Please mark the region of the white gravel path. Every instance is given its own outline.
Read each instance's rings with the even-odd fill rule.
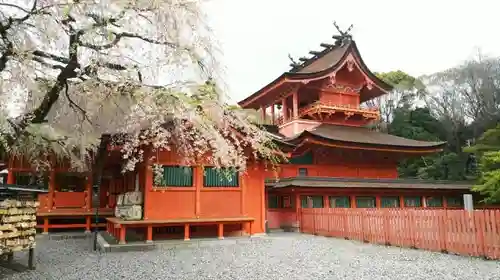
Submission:
[[[366,244],[338,239],[295,234],[280,234],[259,238],[255,238],[241,242],[210,242],[211,245],[192,248],[161,249],[145,252],[96,254],[90,251],[90,240],[42,240],[38,242],[37,263],[37,271],[17,273],[0,268],[0,279],[24,280],[33,279],[39,280],[52,279],[62,280],[109,279],[131,279],[135,280],[166,279],[214,279],[218,280],[229,279],[275,280],[282,279],[290,280],[337,279],[359,280],[366,279],[382,280],[387,279],[407,280],[420,279],[430,280],[459,279],[500,279],[500,262],[415,250]]]

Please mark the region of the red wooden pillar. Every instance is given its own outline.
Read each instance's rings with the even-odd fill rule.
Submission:
[[[49,219],[48,217],[44,217],[43,220],[43,233],[41,234],[48,234],[49,230]]]
[[[147,243],[151,243],[153,242],[153,238],[152,233],[153,233],[153,229],[152,225],[148,225],[147,228],[147,232],[146,241]]]
[[[288,115],[287,117],[288,111],[286,100],[286,98],[283,98],[282,101],[282,115],[283,123],[287,121],[288,119]]]
[[[14,184],[15,182],[14,173],[10,168],[8,169],[7,182],[5,183],[10,184]]]
[[[274,124],[275,124],[275,106],[273,103],[271,106],[271,123]]]
[[[223,239],[224,239],[223,233],[224,225],[225,224],[219,223],[218,226],[218,239],[222,240]]]
[[[262,106],[260,107],[261,111],[261,114],[262,122],[265,122],[266,118],[266,107]]]
[[[86,198],[86,204],[85,206],[88,212],[89,211],[92,209],[92,175],[90,172],[87,177],[86,188],[86,193],[87,191]]]
[[[381,208],[381,199],[380,195],[377,195],[375,199],[376,199],[376,208]]]
[[[201,190],[203,183],[203,177],[204,173],[203,170],[203,166],[198,166],[194,167],[194,176],[195,196],[195,214],[198,218],[201,212],[201,200],[200,202],[201,196]]]
[[[295,91],[292,96],[293,96],[293,119],[296,119],[298,116],[298,95],[297,91]]]
[[[330,208],[329,197],[329,195],[324,195],[323,198],[323,205],[324,207],[322,208]]]
[[[48,211],[51,211],[51,209],[55,208],[54,206],[55,184],[56,186],[56,173],[54,169],[51,169],[49,175],[48,195],[48,201],[47,205]]]
[[[91,231],[91,216],[87,216],[85,217],[86,221],[85,233],[90,233]],[[96,226],[97,228],[97,223]]]
[[[246,181],[247,177],[243,175],[240,175],[239,177],[240,191],[240,202],[241,208],[240,206],[241,214],[242,216],[246,216]],[[265,197],[265,192],[264,195]]]
[[[144,157],[143,170],[144,174],[143,179],[144,191],[143,195],[144,199],[143,206],[143,214],[144,220],[147,220],[148,218],[149,211],[147,210],[151,207],[154,207],[154,205],[150,205],[148,198],[150,193],[153,191],[153,172],[150,159],[151,155],[151,151],[150,147],[145,149]]]
[[[448,207],[447,202],[447,200],[445,196],[441,196],[443,207],[445,209],[449,208]]]
[[[119,232],[119,244],[126,244],[126,226],[122,224],[120,227]]]
[[[301,224],[301,205],[300,194],[297,192],[295,192],[295,203],[297,219],[297,225],[300,232]]]
[[[400,196],[399,197],[399,204],[400,208],[404,208],[405,207],[404,202],[404,196],[402,195]]]
[[[184,227],[184,239],[185,241],[189,241],[190,239],[190,226],[189,224],[185,224]]]
[[[356,201],[356,197],[355,195],[351,195],[350,198],[351,209],[352,208],[357,208]]]
[[[427,208],[427,205],[426,196],[422,196],[422,206],[423,208]]]

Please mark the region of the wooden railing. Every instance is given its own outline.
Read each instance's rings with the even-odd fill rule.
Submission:
[[[379,108],[374,107],[370,107],[362,108],[358,105],[344,104],[337,104],[330,102],[325,102],[317,101],[299,109],[298,116],[302,116],[304,114],[308,111],[316,109],[331,109],[336,110],[349,111],[359,113],[379,114]]]
[[[326,109],[353,112],[360,114],[368,114],[372,115],[375,114],[379,115],[379,107],[365,107],[367,106],[362,107],[358,105],[344,104],[337,104],[330,102],[325,102],[317,101],[299,109],[298,114],[298,118],[302,117],[307,112],[311,110],[320,109]],[[284,116],[279,116],[275,121],[275,125],[280,125],[284,123]],[[287,120],[289,121],[295,119],[293,116],[288,116]]]
[[[301,209],[300,226],[302,232],[326,236],[345,238],[374,243],[432,250],[474,256],[484,257],[492,259],[500,259],[500,210],[477,210],[469,212],[464,210],[426,210],[404,209],[361,209],[319,208],[317,209]]]

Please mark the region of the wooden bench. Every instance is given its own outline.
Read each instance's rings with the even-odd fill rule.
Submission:
[[[43,234],[48,234],[49,229],[60,229],[81,228],[85,228],[85,232],[90,232],[92,227],[104,227],[107,225],[104,223],[92,224],[91,222],[93,217],[95,216],[95,209],[90,210],[90,211],[82,209],[52,209],[50,212],[46,211],[40,211],[36,213],[37,217],[43,218],[43,225],[37,225],[37,228],[43,228]],[[85,224],[50,224],[49,222],[50,218],[85,218]],[[99,217],[108,217],[114,214],[114,210],[104,209],[99,209]]]
[[[134,221],[124,220],[114,217],[110,218],[106,218],[107,222],[107,231],[112,235],[119,240],[119,244],[126,244],[126,229],[133,227],[146,227],[146,242],[153,242],[153,227],[176,226],[184,226],[184,240],[190,240],[190,225],[217,225],[217,234],[219,239],[223,239],[224,225],[227,224],[248,224],[249,228],[249,235],[251,235],[252,229],[252,225],[255,219],[250,217],[239,217],[217,218],[197,218],[177,219],[155,220],[142,220]]]

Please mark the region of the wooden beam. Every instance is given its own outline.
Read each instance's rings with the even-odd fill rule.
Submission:
[[[315,51],[309,51],[309,54],[311,54],[315,56],[319,55],[323,52]]]

